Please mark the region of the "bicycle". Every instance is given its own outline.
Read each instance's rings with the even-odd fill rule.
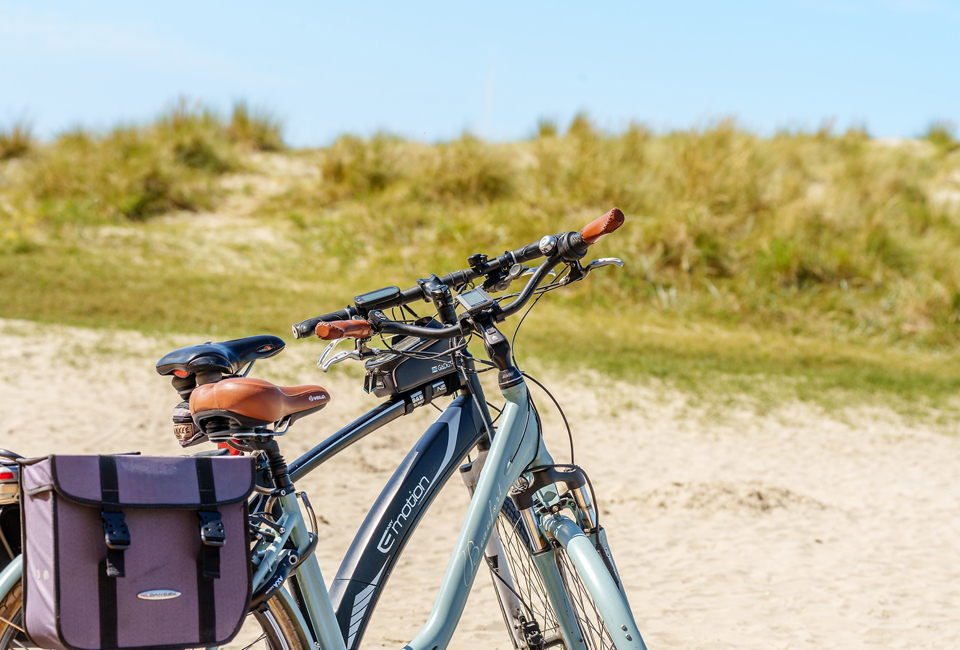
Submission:
[[[174,388],[190,398],[190,418],[181,419],[176,433],[184,445],[209,440],[258,457],[258,488],[250,509],[254,536],[252,617],[262,630],[258,639],[274,650],[352,650],[358,647],[394,564],[442,485],[458,470],[472,498],[430,616],[407,650],[442,650],[450,641],[481,563],[490,570],[509,636],[515,648],[645,648],[609,548],[589,478],[577,465],[556,463],[542,440],[540,415],[526,386],[529,376],[517,370],[511,344],[496,325],[545,293],[586,278],[593,269],[623,263],[611,257],[580,266],[589,247],[623,224],[623,214],[615,208],[580,231],[554,235],[496,257],[470,256],[469,267],[440,277],[432,275],[406,291],[394,286],[356,296],[350,307],[293,325],[295,338],[315,335],[330,342],[317,364],[325,371],[346,359],[366,362],[365,390],[388,399],[287,465],[277,443],[295,421],[321,409],[329,398],[319,386],[282,388],[246,376],[257,360],[278,354],[285,344],[277,337],[258,337],[181,349],[161,359],[157,370],[174,376]],[[317,545],[316,518],[307,495],[296,490],[296,481],[359,439],[445,395],[453,399],[401,462],[365,519],[328,590],[313,552]],[[0,649],[23,644],[16,630],[17,561],[0,572]],[[498,370],[498,385],[505,402],[494,420],[477,376],[486,369]],[[432,303],[437,316],[419,318],[409,305],[420,300]],[[501,292],[525,274],[530,276],[520,292],[493,298],[486,291]],[[467,348],[473,336],[479,336],[489,361],[473,357]],[[353,338],[354,350],[335,352],[336,344]],[[384,350],[369,346],[374,335],[382,339]],[[546,257],[535,270],[524,263]]]

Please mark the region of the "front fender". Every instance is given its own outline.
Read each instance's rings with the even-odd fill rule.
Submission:
[[[22,555],[17,555],[0,573],[0,600],[7,595],[17,582],[21,579],[23,566],[22,563]]]

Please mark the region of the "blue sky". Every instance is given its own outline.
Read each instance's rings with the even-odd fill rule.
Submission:
[[[731,114],[744,126],[765,134],[782,127],[814,129],[831,118],[839,129],[863,125],[876,137],[913,137],[938,118],[960,122],[960,1],[908,0],[721,2],[482,2],[331,3],[175,2],[0,2],[0,127],[25,115],[45,139],[77,124],[102,129],[117,123],[148,120],[180,96],[198,99],[224,112],[239,98],[269,109],[284,121],[288,141],[297,146],[326,145],[342,132],[369,134],[381,129],[427,142],[452,138],[467,130],[494,141],[528,137],[541,117],[553,119],[563,127],[577,111],[586,111],[599,126],[615,131],[636,120],[659,130],[701,125]]]

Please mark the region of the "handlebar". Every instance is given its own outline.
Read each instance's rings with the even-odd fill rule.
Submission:
[[[298,339],[305,338],[314,334],[318,324],[338,321],[349,320],[354,316],[359,314],[352,306],[347,308],[312,318],[293,325],[293,329],[294,337]]]
[[[591,222],[579,231],[544,237],[537,241],[489,260],[484,254],[468,257],[470,268],[459,270],[438,278],[439,283],[446,285],[456,291],[480,277],[500,277],[514,265],[531,261],[546,256],[549,260],[540,267],[516,300],[502,310],[502,317],[509,316],[523,307],[547,274],[560,262],[574,263],[583,257],[590,246],[617,229],[624,223],[624,215],[617,207]],[[353,306],[306,320],[293,325],[294,336],[299,339],[314,334],[327,341],[345,337],[367,338],[371,324],[379,332],[387,334],[403,334],[432,339],[450,338],[462,334],[461,326],[455,325],[442,328],[428,328],[389,321],[380,310],[429,299],[421,283],[378,305],[367,313]]]
[[[588,245],[592,245],[607,235],[619,228],[624,222],[625,217],[622,212],[617,208],[613,208],[609,212],[593,221],[580,231],[580,235],[583,241]]]
[[[369,322],[365,320],[338,320],[340,321],[322,322],[318,323],[315,328],[315,332],[318,337],[325,340],[334,340],[342,338],[369,338],[371,334],[371,326]]]

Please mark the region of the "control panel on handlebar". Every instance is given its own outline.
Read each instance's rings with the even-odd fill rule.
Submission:
[[[474,314],[486,309],[490,309],[494,306],[495,302],[482,288],[476,288],[457,295],[457,301],[463,306],[466,313],[470,314]]]
[[[357,309],[364,313],[374,309],[381,309],[396,305],[401,296],[401,292],[399,287],[393,286],[380,289],[354,297],[354,303]]]

